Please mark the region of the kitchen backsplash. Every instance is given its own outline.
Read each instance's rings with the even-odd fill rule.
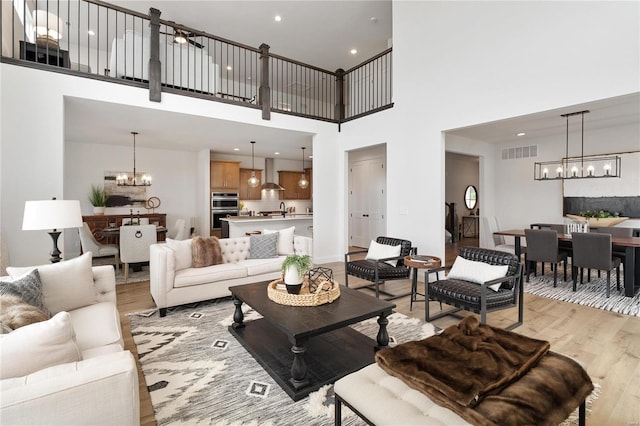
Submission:
[[[244,211],[252,211],[256,212],[267,211],[275,211],[280,210],[280,204],[283,200],[279,200],[276,193],[273,197],[263,194],[263,198],[261,201],[253,200],[240,200],[243,204]],[[307,208],[312,209],[312,200],[284,200],[285,206],[285,208],[295,207],[295,213],[306,213]]]

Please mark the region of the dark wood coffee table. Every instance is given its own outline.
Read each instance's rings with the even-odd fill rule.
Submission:
[[[296,307],[277,304],[267,297],[267,282],[230,287],[235,303],[234,322],[229,330],[295,402],[321,387],[374,362],[375,350],[388,346],[389,338],[386,328],[389,316],[396,304],[370,296],[359,291],[341,286],[339,298],[331,303],[310,307]],[[347,326],[374,317],[378,317],[379,330],[376,341]],[[241,307],[244,302],[264,317],[245,323]]]

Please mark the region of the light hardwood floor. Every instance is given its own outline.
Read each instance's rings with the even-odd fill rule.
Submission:
[[[587,366],[587,370],[593,381],[601,386],[601,393],[586,421],[592,425],[640,425],[640,318],[616,314],[601,310],[525,294],[524,325],[514,331],[530,337],[550,341],[552,350],[577,359]],[[117,286],[119,307],[126,348],[137,354],[131,335],[128,313],[155,308],[149,292],[149,281]],[[144,378],[139,370],[141,410],[141,425],[155,425],[155,420]],[[490,325],[504,327],[516,320],[516,308],[489,314],[488,321]],[[413,310],[409,312],[409,297],[393,301],[397,304],[397,311],[413,317],[424,319],[424,303],[414,304]],[[322,265],[333,269],[334,277],[341,282],[344,278],[344,263],[338,262]],[[389,282],[388,286],[397,291],[408,291],[410,284],[408,280]],[[455,317],[444,317],[433,323],[442,328],[459,322]],[[457,247],[453,245],[447,248],[445,264],[451,264],[455,258]],[[350,277],[350,286],[358,286],[358,280]],[[474,241],[464,240],[459,245],[473,245]],[[429,307],[434,311],[440,307],[433,301]],[[172,320],[168,314],[167,321]]]

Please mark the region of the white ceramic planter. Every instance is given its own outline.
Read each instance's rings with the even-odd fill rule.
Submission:
[[[284,277],[284,283],[290,285],[294,285],[301,284],[303,280],[303,275],[301,275],[296,267],[288,267],[285,272]]]
[[[104,215],[105,211],[105,207],[103,206],[101,207],[93,207],[93,211],[94,215]]]

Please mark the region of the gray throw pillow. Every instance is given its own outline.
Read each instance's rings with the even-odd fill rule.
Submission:
[[[19,297],[29,304],[36,307],[44,312],[50,318],[50,313],[43,303],[43,299],[42,286],[39,273],[37,269],[33,269],[32,271],[12,281],[0,281],[0,295],[11,295]]]
[[[278,233],[273,234],[255,235],[250,236],[250,248],[249,259],[260,259],[273,258],[277,257],[277,241]]]

